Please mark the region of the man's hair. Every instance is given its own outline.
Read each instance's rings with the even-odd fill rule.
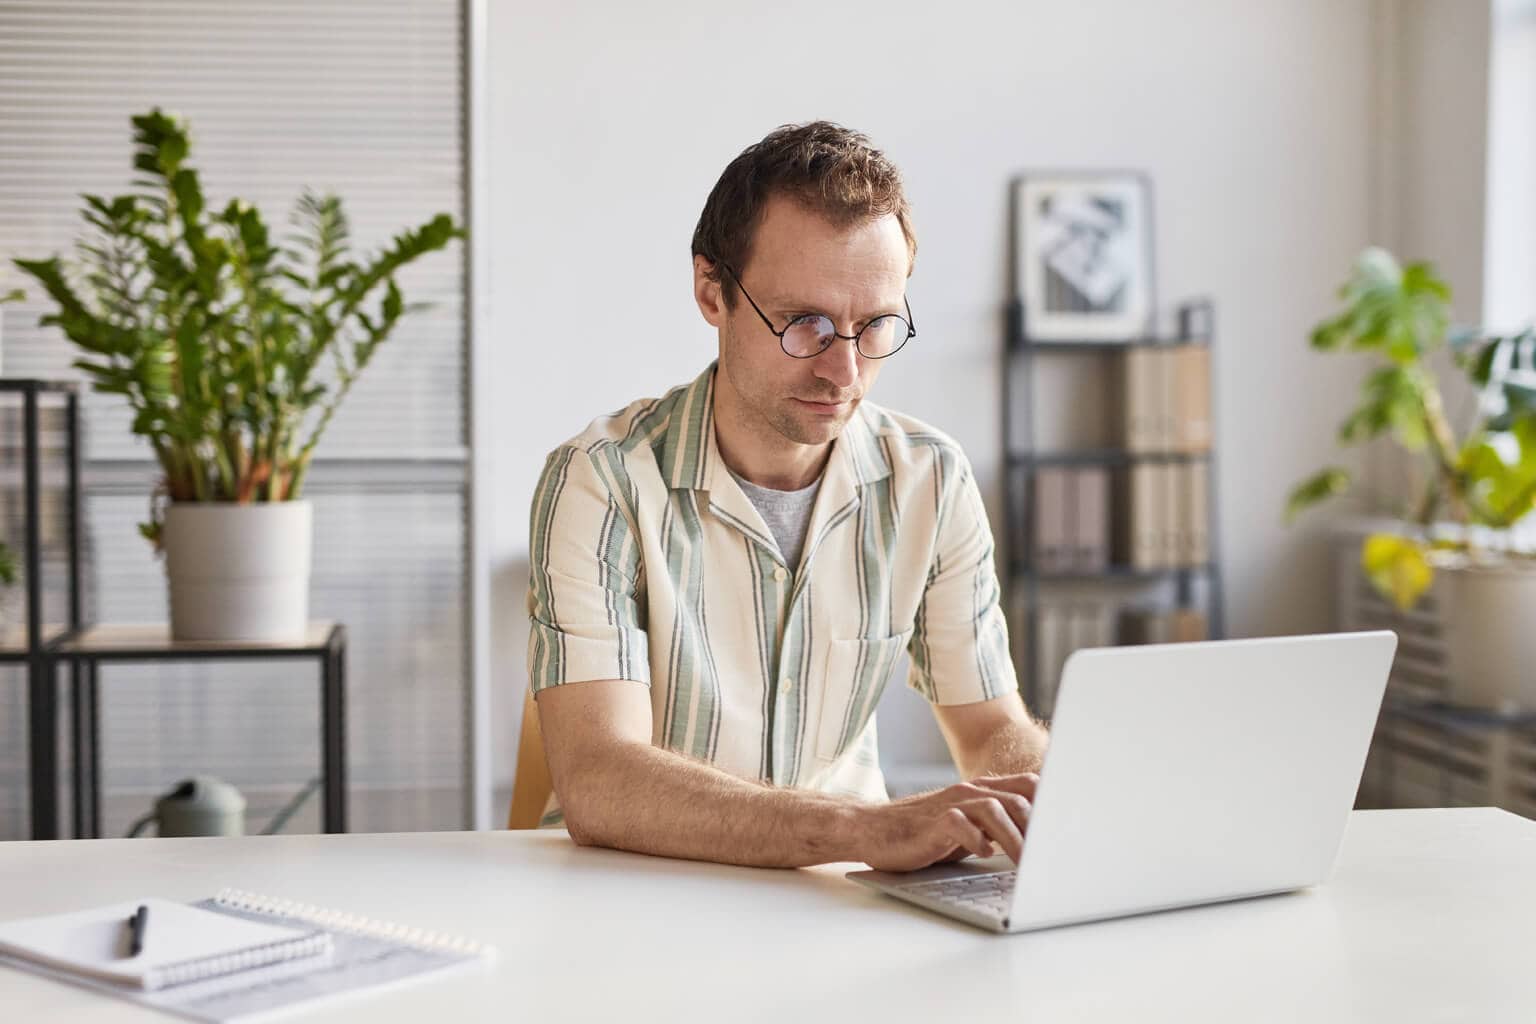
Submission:
[[[737,288],[730,272],[722,275],[722,264],[739,273],[748,259],[764,206],[772,195],[786,195],[839,227],[849,227],[890,214],[896,215],[907,244],[909,260],[915,257],[916,241],[899,171],[863,134],[824,120],[798,125],[784,125],[769,133],[763,140],[748,147],[727,166],[708,197],[692,238],[692,253],[710,262],[709,279],[720,282],[727,307],[733,307]]]

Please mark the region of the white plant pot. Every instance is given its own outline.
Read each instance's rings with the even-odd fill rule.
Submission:
[[[167,508],[163,531],[173,639],[184,641],[259,643],[295,643],[305,638],[312,550],[313,507],[306,501],[267,503],[173,503]]]
[[[1501,564],[1452,566],[1437,569],[1437,592],[1446,653],[1450,700],[1457,704],[1496,710],[1536,710],[1536,563],[1516,561]]]

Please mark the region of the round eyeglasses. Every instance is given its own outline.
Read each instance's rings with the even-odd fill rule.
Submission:
[[[753,309],[772,333],[779,338],[783,351],[792,358],[805,359],[819,355],[840,338],[853,341],[858,354],[870,359],[884,359],[896,353],[917,333],[911,319],[910,305],[904,297],[907,318],[894,314],[884,314],[873,318],[854,335],[839,334],[831,318],[821,314],[804,314],[792,318],[783,330],[778,329],[747,292],[739,275],[728,265],[721,263],[722,267],[729,272]]]

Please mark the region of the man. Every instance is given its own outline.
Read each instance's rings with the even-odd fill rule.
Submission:
[[[564,822],[576,843],[766,867],[853,860],[896,871],[1001,849],[1018,860],[1047,735],[1019,697],[995,575],[992,537],[968,462],[952,439],[865,400],[883,366],[915,333],[905,295],[916,246],[898,172],[863,136],[823,121],[775,130],[730,163],[708,198],[693,239],[694,295],[704,319],[718,331],[718,361],[692,383],[599,420],[548,457],[531,515],[530,672],[557,802],[544,822]],[[902,649],[911,655],[910,685],[929,700],[966,784],[889,803],[878,766],[873,708]]]

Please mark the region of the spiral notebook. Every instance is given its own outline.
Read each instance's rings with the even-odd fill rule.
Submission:
[[[63,914],[0,923],[0,961],[194,1020],[209,1022],[249,1021],[493,960],[495,952],[476,943],[291,902],[229,890],[195,904],[149,899]],[[125,923],[140,905],[149,907],[149,923],[141,954],[129,957],[125,945]]]

